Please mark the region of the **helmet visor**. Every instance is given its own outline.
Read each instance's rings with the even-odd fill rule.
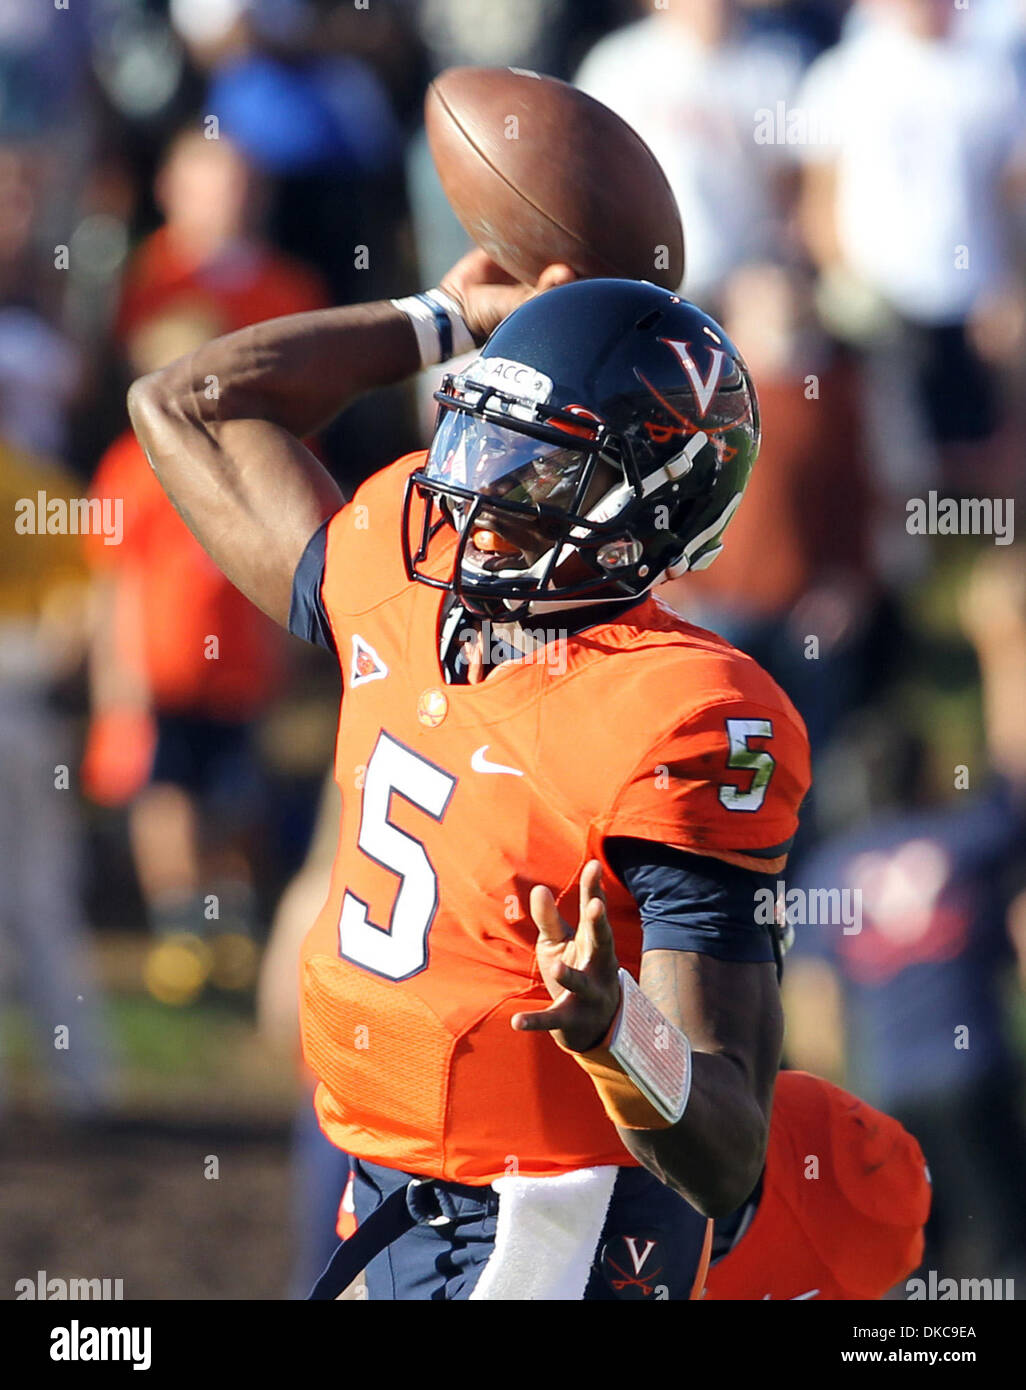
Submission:
[[[589,451],[548,443],[461,411],[445,410],[432,440],[423,472],[432,480],[455,485],[498,502],[513,503],[528,507],[545,507],[568,514],[574,510],[591,455]]]

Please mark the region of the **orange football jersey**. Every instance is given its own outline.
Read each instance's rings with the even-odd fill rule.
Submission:
[[[329,524],[322,595],[339,655],[344,687],[335,763],[344,809],[329,898],[305,944],[301,966],[305,1058],[320,1081],[315,1099],[322,1128],[336,1144],[363,1159],[428,1176],[483,1186],[507,1171],[546,1176],[586,1165],[632,1164],[587,1075],[545,1035],[512,1031],[512,1014],[551,1002],[537,971],[528,896],[534,883],[549,884],[566,919],[576,924],[578,878],[589,857],[599,860],[620,962],[637,977],[642,943],[638,909],[603,858],[606,837],[631,836],[716,856],[774,871],[782,863],[810,777],[804,724],[783,692],[754,661],[648,598],[620,618],[559,639],[525,659],[503,663],[477,685],[446,685],[438,650],[443,593],[407,579],[399,542],[404,479],[424,460],[420,453],[400,461],[370,479]]]
[[[762,1196],[752,1223],[734,1249],[709,1269],[705,1297],[710,1300],[877,1300],[918,1266],[923,1255],[923,1229],[929,1213],[931,1190],[924,1157],[916,1140],[897,1121],[829,1082],[808,1073],[785,1070],[777,1078]]]

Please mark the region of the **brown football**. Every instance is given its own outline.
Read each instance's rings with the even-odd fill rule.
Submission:
[[[425,101],[426,128],[431,153],[447,198],[467,233],[489,256],[520,281],[533,284],[546,264],[567,263],[581,275],[645,279],[674,290],[682,283],[684,268],[683,232],[676,201],[660,165],[642,139],[611,109],[565,82],[516,69],[459,67],[446,70],[430,84]]]

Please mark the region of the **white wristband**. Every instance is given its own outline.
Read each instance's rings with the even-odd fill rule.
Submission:
[[[436,288],[414,296],[390,301],[393,306],[405,314],[411,322],[416,336],[422,369],[438,364],[469,351],[476,345],[456,300],[444,290]]]
[[[630,974],[621,967],[619,974],[621,989],[621,1004],[608,1051],[645,1097],[670,1124],[676,1123],[684,1113],[690,1095],[692,1071],[690,1042],[685,1033],[669,1021],[644,993]]]

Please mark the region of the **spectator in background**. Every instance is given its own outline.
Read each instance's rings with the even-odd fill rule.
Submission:
[[[847,924],[796,925],[796,942],[784,975],[790,1063],[815,1068],[848,1085],[895,1116],[920,1140],[935,1181],[934,1213],[928,1228],[925,1266],[947,1277],[1026,1277],[1026,1151],[1021,1070],[1007,1040],[1002,991],[1014,963],[1026,985],[1026,736],[1021,703],[1026,684],[1026,567],[1022,546],[989,551],[974,569],[963,603],[963,622],[979,658],[992,783],[979,793],[955,792],[957,803],[945,808],[913,808],[918,789],[912,778],[895,779],[893,795],[905,809],[828,843],[800,872],[803,890],[859,890],[862,920],[849,911]]]
[[[254,739],[255,723],[277,691],[283,673],[281,641],[267,619],[212,568],[160,488],[134,435],[128,430],[103,455],[91,494],[123,508],[123,540],[110,548],[90,536],[88,553],[95,575],[91,676],[92,717],[82,769],[83,791],[108,807],[128,804],[133,855],[151,927],[159,938],[144,969],[148,988],[160,1001],[175,1004],[191,1003],[209,979],[223,989],[248,989],[255,977],[253,865],[265,806]],[[152,367],[209,335],[190,321],[165,319],[148,327]]]
[[[367,61],[328,45],[332,30],[321,25],[316,9],[304,0],[227,0],[215,9],[204,0],[172,0],[171,17],[194,62],[208,77],[203,111],[217,118],[221,132],[236,142],[256,168],[277,182],[271,214],[275,238],[286,250],[323,270],[335,301],[363,299],[386,280],[394,258],[394,223],[402,209],[399,177],[400,133],[387,88]],[[369,248],[365,266],[357,263],[356,249],[361,243]]]
[[[48,701],[56,682],[81,658],[87,576],[78,535],[47,532],[48,515],[39,516],[39,493],[56,506],[76,496],[75,482],[60,465],[12,445],[0,425],[0,605],[0,853],[4,865],[0,912],[0,985],[5,1011],[15,974],[52,1081],[50,1095],[65,1116],[88,1120],[103,1114],[113,1098],[96,991],[89,966],[81,909],[80,836],[65,728]]]
[[[124,539],[118,547],[89,546],[96,575],[92,673],[93,716],[83,767],[84,787],[95,800],[108,805],[131,803],[130,822],[138,876],[158,942],[147,964],[147,984],[158,997],[177,1004],[194,999],[209,977],[224,988],[245,988],[253,982],[255,914],[252,867],[261,815],[261,786],[253,742],[255,722],[275,693],[283,672],[279,633],[212,567],[158,486],[133,435],[127,430],[105,453],[94,480],[93,494],[124,506]],[[213,337],[262,319],[322,307],[327,300],[317,276],[268,247],[258,234],[262,181],[234,143],[186,130],[173,140],[156,182],[155,197],[167,221],[140,246],[128,270],[116,326],[134,375],[149,372]]]
[[[199,129],[185,129],[172,140],[155,183],[155,200],[166,221],[139,246],[127,269],[115,330],[131,358],[138,354],[132,339],[166,311],[198,307],[202,317],[210,320],[211,337],[267,318],[324,307],[328,293],[317,275],[268,246],[258,233],[265,198],[264,183],[242,151],[228,138],[207,139]]]
[[[724,290],[724,326],[744,354],[758,386],[763,438],[759,459],[722,554],[706,572],[686,575],[661,587],[659,594],[691,620],[720,633],[759,660],[791,696],[806,721],[814,754],[820,753],[848,705],[859,698],[865,638],[877,596],[869,542],[872,508],[851,363],[821,331],[815,316],[808,276],[779,266],[758,263],[734,272]]]
[[[970,494],[986,487],[986,451],[1000,419],[994,374],[980,356],[979,337],[995,342],[990,320],[997,316],[1007,323],[1010,304],[1019,305],[1020,328],[1003,350],[1011,358],[1021,338],[1023,292],[1014,271],[1008,184],[1013,166],[1025,160],[1024,107],[1011,66],[996,52],[967,41],[950,0],[860,0],[843,41],[813,65],[796,100],[808,137],[794,152],[804,163],[802,218],[807,244],[823,275],[822,303],[833,324],[867,350],[867,404],[877,466],[901,504],[911,493],[939,484]],[[892,558],[900,566],[907,547]]]
[[[734,0],[674,0],[673,4],[607,36],[587,55],[576,76],[577,85],[616,111],[643,137],[661,163],[681,208],[686,240],[686,294],[712,313],[719,312],[720,296],[731,272],[744,263],[780,255],[789,200],[787,147],[755,140],[760,111],[774,111],[778,102],[790,102],[805,61],[800,44],[790,35],[767,33],[753,26]]]

